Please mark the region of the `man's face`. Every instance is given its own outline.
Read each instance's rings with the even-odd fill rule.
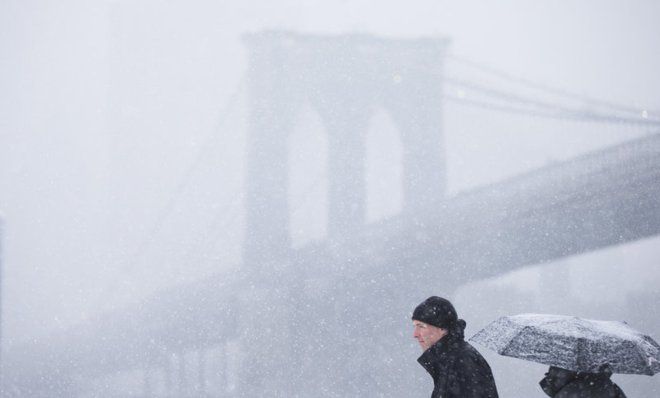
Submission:
[[[446,329],[444,329],[415,320],[413,320],[413,325],[414,329],[413,336],[419,343],[423,350],[425,351],[441,339],[448,333]]]

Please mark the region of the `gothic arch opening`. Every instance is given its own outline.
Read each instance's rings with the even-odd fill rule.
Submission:
[[[295,120],[294,128],[289,135],[287,144],[288,162],[288,197],[290,221],[289,230],[293,248],[299,247],[311,241],[322,239],[327,236],[328,220],[328,145],[327,134],[319,115],[311,106],[307,105],[302,107]]]
[[[366,155],[365,160],[366,194],[366,222],[372,222],[393,216],[401,212],[404,201],[403,176],[403,146],[400,134],[390,116],[382,109],[378,109],[372,117],[365,138]]]

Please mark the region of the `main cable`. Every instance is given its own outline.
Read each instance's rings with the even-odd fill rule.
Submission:
[[[529,88],[578,101],[611,109],[619,112],[632,113],[638,115],[645,113],[660,113],[660,112],[651,112],[647,109],[637,108],[609,101],[598,99],[584,95],[579,94],[566,90],[553,87],[527,79],[513,76],[506,72],[500,70],[454,54],[447,54],[446,58],[457,63],[469,66],[480,71],[511,82],[525,86]]]

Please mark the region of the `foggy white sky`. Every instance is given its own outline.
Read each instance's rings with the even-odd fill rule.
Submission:
[[[7,341],[40,333],[41,329],[66,327],[113,303],[123,303],[159,287],[191,279],[235,265],[239,261],[242,214],[217,221],[227,232],[217,233],[220,242],[208,259],[196,247],[207,247],[208,214],[223,210],[228,214],[242,211],[244,128],[242,109],[230,109],[231,120],[222,122],[222,108],[239,85],[246,63],[241,34],[266,28],[279,28],[316,33],[364,32],[393,37],[443,36],[451,39],[450,52],[524,78],[588,96],[653,110],[660,109],[660,23],[660,3],[652,0],[616,1],[406,1],[275,1],[271,2],[155,1],[41,1],[7,0],[0,2],[0,212],[4,214],[3,259],[3,335]],[[449,104],[444,108],[450,192],[456,192],[633,137],[644,130],[586,124],[571,125],[536,119],[484,113]],[[161,216],[180,181],[214,132],[212,152],[204,153],[202,165],[194,173],[153,242],[135,260],[135,253]],[[625,286],[637,289],[656,266],[644,256],[659,246],[656,239],[641,252],[624,249],[622,264],[643,256],[644,264]],[[322,238],[318,229],[293,226],[294,239]],[[389,214],[398,204],[391,197],[372,213]],[[533,282],[538,273],[519,274],[519,280]],[[448,72],[470,73],[447,61]],[[315,199],[323,198],[322,191],[314,191]]]

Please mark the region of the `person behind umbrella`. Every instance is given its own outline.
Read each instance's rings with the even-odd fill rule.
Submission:
[[[554,366],[551,366],[543,379],[539,383],[543,391],[549,396],[553,398],[626,398],[625,394],[615,383],[610,380],[611,372],[607,365],[602,365],[598,373],[577,372]]]
[[[476,349],[464,340],[465,321],[458,318],[453,305],[448,300],[433,295],[416,307],[412,316],[414,329],[413,336],[419,343],[424,352],[417,360],[433,378],[434,388],[431,398],[498,398],[495,382],[489,365]]]

